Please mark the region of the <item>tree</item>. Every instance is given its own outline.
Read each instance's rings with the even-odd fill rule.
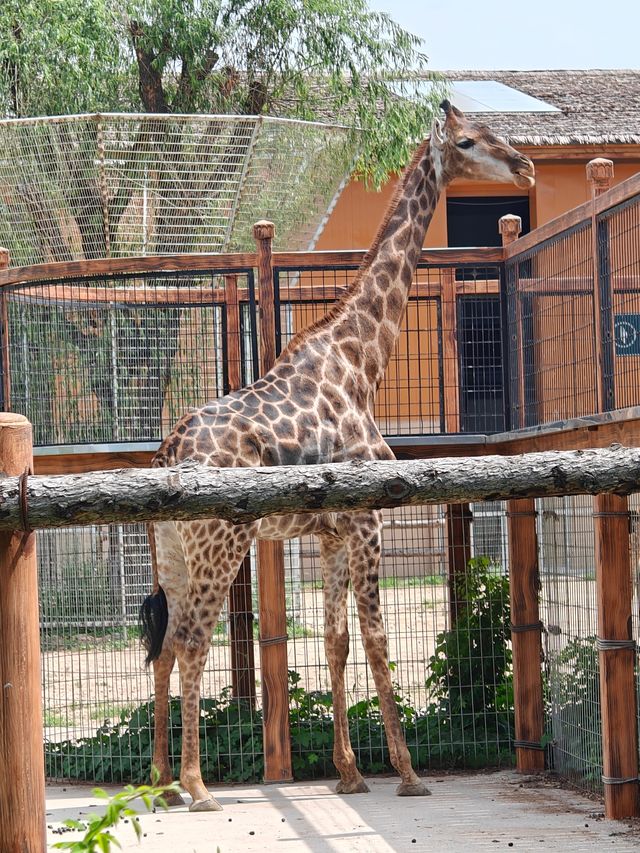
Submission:
[[[11,222],[11,210],[20,207],[19,227],[9,227],[12,254],[26,262],[100,257],[141,250],[139,244],[121,238],[124,223],[143,208],[142,186],[149,199],[143,232],[153,237],[142,249],[159,253],[213,248],[211,243],[197,244],[208,211],[220,210],[232,220],[234,211],[227,188],[241,181],[251,144],[245,120],[215,116],[268,115],[345,124],[350,130],[349,159],[357,139],[359,174],[378,184],[407,161],[412,147],[428,126],[439,88],[421,100],[398,97],[404,79],[427,72],[419,40],[396,25],[387,15],[369,11],[364,0],[4,0],[0,5],[0,110],[12,117],[90,112],[197,113],[213,116],[195,130],[188,122],[142,119],[124,145],[103,154],[100,122],[41,123],[20,134],[0,133],[0,190],[6,180],[9,189],[0,193],[0,216]],[[114,376],[99,366],[119,348],[119,337],[130,339],[130,325],[141,342],[135,363],[117,377],[119,399],[131,398],[131,409],[144,413],[130,437],[151,438],[157,433],[179,340],[180,312],[170,307],[125,318],[105,308],[88,317],[65,317],[59,328],[92,382],[81,392],[96,399],[95,429],[110,431],[115,399]],[[321,169],[346,169],[346,154],[341,161],[333,151],[317,169],[311,153],[307,166],[318,178],[302,187],[291,186],[289,194],[300,210],[307,210],[305,191],[317,195]],[[270,204],[263,194],[255,218],[264,216]],[[72,418],[81,432],[87,425],[79,416]],[[176,214],[176,199],[188,200]],[[24,252],[15,251],[16,241],[22,241]],[[297,217],[288,213],[291,228]]]
[[[64,114],[95,111],[110,108],[131,109],[133,104],[130,75],[121,49],[122,44],[108,0],[4,0],[0,5],[0,112],[9,117]]]
[[[397,97],[401,80],[426,73],[427,61],[418,38],[400,28],[387,14],[369,11],[364,0],[70,0],[6,0],[0,7],[0,106],[8,116],[47,115],[87,111],[142,110],[153,113],[221,113],[245,115],[263,114],[347,123],[359,133],[362,140],[359,172],[378,183],[406,162],[412,145],[424,132],[441,87],[419,100]]]

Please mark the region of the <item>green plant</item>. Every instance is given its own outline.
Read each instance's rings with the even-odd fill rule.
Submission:
[[[510,615],[508,579],[501,574],[499,569],[487,556],[470,559],[465,574],[455,577],[453,594],[458,610],[455,625],[438,635],[434,654],[429,661],[430,673],[426,681],[435,711],[450,735],[472,744],[477,740],[488,741],[495,735],[509,739],[513,726],[512,658],[509,625]]]
[[[122,847],[111,831],[124,818],[131,818],[131,825],[138,839],[142,838],[138,815],[138,811],[130,804],[139,799],[149,812],[154,806],[167,807],[162,795],[179,789],[177,784],[158,786],[158,775],[154,768],[152,784],[135,787],[127,785],[124,790],[111,797],[104,790],[97,788],[93,790],[94,796],[107,801],[104,815],[92,814],[84,821],[73,819],[66,820],[64,825],[70,829],[84,831],[83,839],[59,842],[52,846],[57,849],[71,850],[75,853],[93,853],[97,851],[109,853],[113,844]]]

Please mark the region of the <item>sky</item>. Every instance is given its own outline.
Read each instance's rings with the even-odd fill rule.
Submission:
[[[491,70],[640,68],[640,0],[531,0],[395,0],[369,0],[369,8],[386,12],[401,26],[424,39],[423,51],[430,57],[429,66],[435,70],[483,69]]]

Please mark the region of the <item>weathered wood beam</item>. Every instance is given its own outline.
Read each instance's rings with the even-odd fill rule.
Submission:
[[[411,461],[367,461],[305,466],[221,469],[190,463],[166,469],[126,469],[72,475],[15,477],[0,478],[0,529],[49,528],[79,525],[211,517],[215,517],[242,524],[268,515],[306,512],[331,512],[343,510],[580,494],[614,493],[624,495],[640,490],[640,448],[612,447],[608,449],[542,452],[512,457],[450,458]]]

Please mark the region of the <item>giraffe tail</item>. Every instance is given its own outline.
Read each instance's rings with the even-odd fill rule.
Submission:
[[[141,633],[141,642],[147,653],[144,665],[148,666],[160,656],[168,622],[168,611],[166,595],[162,587],[158,586],[157,591],[146,597],[141,606],[139,614]]]

